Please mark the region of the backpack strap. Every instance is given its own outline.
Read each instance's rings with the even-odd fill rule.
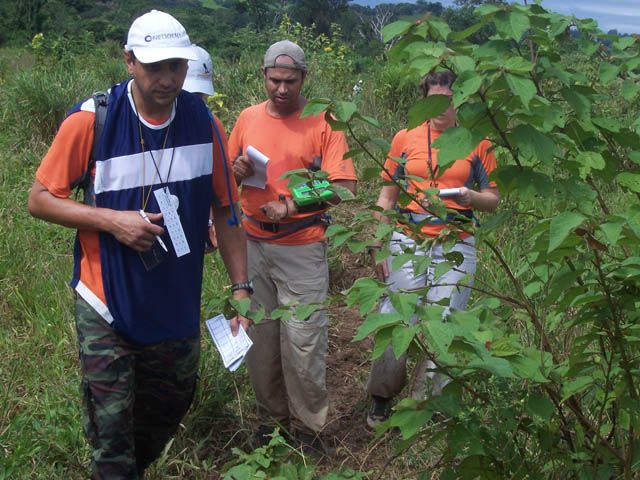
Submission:
[[[97,91],[92,96],[94,103],[95,118],[94,123],[94,135],[92,149],[88,163],[87,168],[83,173],[80,178],[73,182],[71,186],[77,190],[83,190],[83,203],[90,205],[95,206],[95,198],[91,173],[96,163],[97,152],[106,120],[109,97],[109,92]]]

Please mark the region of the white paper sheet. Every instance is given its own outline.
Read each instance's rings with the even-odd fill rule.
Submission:
[[[163,215],[164,225],[168,230],[177,258],[190,253],[190,249],[179,217],[172,201],[171,196],[166,190],[166,188],[161,188],[154,191],[157,202]]]
[[[247,352],[251,347],[253,343],[243,328],[239,327],[237,337],[232,335],[229,322],[222,313],[217,316],[207,320],[205,322],[212,339],[222,358],[224,367],[233,372],[240,366]]]
[[[267,175],[267,166],[269,158],[252,146],[247,146],[246,155],[252,160],[254,173],[251,177],[243,178],[242,185],[252,186],[257,188],[264,189],[266,185]]]

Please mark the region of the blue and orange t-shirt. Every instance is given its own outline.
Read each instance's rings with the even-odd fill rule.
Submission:
[[[94,173],[96,206],[121,210],[139,210],[147,200],[146,211],[157,212],[158,207],[150,191],[164,186],[182,200],[178,211],[193,254],[164,263],[158,271],[144,272],[135,252],[119,244],[112,236],[102,232],[82,230],[78,232],[72,286],[105,320],[136,341],[149,343],[196,334],[199,320],[200,283],[203,252],[211,199],[224,206],[239,199],[235,182],[225,180],[225,171],[231,172],[224,130],[218,120],[214,119],[221,136],[222,145],[212,133],[211,120],[201,99],[181,92],[172,115],[159,125],[137,116],[131,98],[131,82],[112,86],[108,113]],[[67,199],[72,193],[72,184],[86,171],[93,144],[95,112],[93,100],[89,99],[73,108],[63,123],[36,173],[36,179],[54,196]],[[153,324],[147,324],[140,312],[149,311],[150,317],[157,308],[152,305],[143,306],[159,294],[153,286],[171,288],[161,277],[171,272],[177,276],[186,276],[190,279],[176,280],[172,296],[189,298],[188,313],[181,326],[174,328],[169,317],[164,322],[162,311]],[[137,129],[144,129],[145,140],[150,143],[147,148],[156,152],[141,152]],[[169,315],[183,307],[182,300],[175,300],[164,310]],[[167,148],[162,154],[163,138]],[[223,160],[228,162],[225,170]],[[165,301],[156,301],[159,306]]]

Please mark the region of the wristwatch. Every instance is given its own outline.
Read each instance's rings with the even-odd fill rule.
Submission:
[[[241,282],[232,284],[231,287],[231,292],[233,293],[238,290],[246,290],[250,295],[254,293],[253,285],[253,281],[247,281],[245,282]]]

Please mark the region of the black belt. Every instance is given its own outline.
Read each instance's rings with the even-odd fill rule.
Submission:
[[[325,223],[324,215],[320,214],[317,214],[294,221],[285,223],[273,223],[260,221],[248,215],[246,217],[252,224],[256,225],[261,229],[267,232],[274,233],[286,232],[291,233],[295,231],[315,225]]]

